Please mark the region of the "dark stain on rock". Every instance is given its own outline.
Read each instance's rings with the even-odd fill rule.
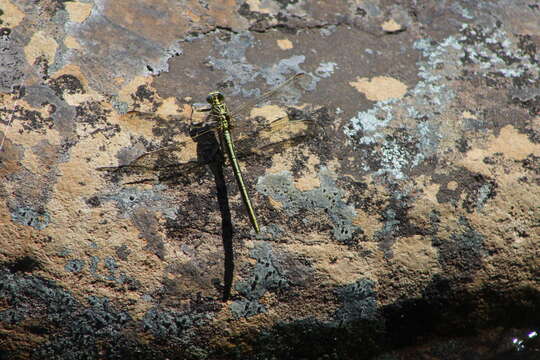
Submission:
[[[180,240],[187,236],[192,235],[194,231],[209,231],[209,229],[216,229],[218,219],[213,212],[217,210],[217,199],[212,196],[206,196],[187,190],[187,199],[184,205],[179,206],[176,212],[175,219],[166,218],[165,227],[167,237],[171,239],[176,239]],[[214,186],[209,184],[208,186]]]
[[[244,1],[238,9],[238,14],[246,18],[247,19],[251,20],[252,23],[249,30],[256,31],[260,31],[260,32],[264,31],[270,27],[270,22],[272,18],[269,14],[259,13],[260,12],[251,11],[249,4]]]
[[[533,172],[534,174],[539,175],[540,175],[540,156],[536,156],[532,154],[529,154],[525,159],[521,161],[523,168]]]
[[[107,117],[110,112],[111,111],[104,108],[101,103],[92,101],[88,101],[82,103],[76,107],[76,119],[77,123],[88,125],[92,128],[103,127],[104,124],[107,124]]]
[[[22,125],[23,129],[29,132],[33,131],[37,131],[40,133],[44,133],[43,129],[52,129],[54,125],[54,120],[50,117],[43,117],[41,113],[37,111],[24,109],[24,108],[17,106],[15,111],[13,115],[13,121],[19,121]]]
[[[529,115],[536,116],[540,115],[540,94],[537,94],[536,96],[525,99],[527,100],[522,100],[518,97],[512,97],[511,103],[519,106],[527,110]],[[523,80],[524,83],[530,84],[531,76],[526,76]],[[537,81],[537,82],[540,87],[540,81]],[[516,84],[519,86],[520,84]]]
[[[191,352],[199,354],[204,353],[204,346],[194,349],[196,341],[189,340],[195,335],[191,330],[202,325],[208,320],[208,314],[199,310],[181,313],[161,308],[153,308],[139,321],[133,320],[128,312],[120,310],[106,298],[91,296],[80,302],[70,293],[51,281],[21,273],[34,270],[33,261],[28,261],[23,258],[8,269],[0,269],[0,297],[2,301],[2,311],[0,311],[0,321],[16,328],[21,326],[23,330],[44,337],[38,346],[21,342],[15,351],[3,349],[0,353],[7,358],[13,357],[34,359],[57,358],[60,353],[65,357],[81,359],[86,358],[91,359],[103,357],[112,358],[174,358],[182,344],[192,344],[183,354],[191,358]],[[139,340],[151,333],[155,338],[149,343]]]
[[[529,60],[533,63],[537,62],[536,61],[535,56],[536,58],[537,52],[537,46],[532,36],[528,34],[517,34],[515,35],[518,39],[518,48],[525,54],[529,56]]]
[[[426,236],[434,233],[433,229],[423,228],[412,222],[407,212],[413,207],[414,200],[411,196],[405,195],[401,195],[399,189],[395,188],[393,193],[396,194],[388,200],[388,205],[379,212],[381,220],[384,224],[383,229],[377,231],[374,235],[375,240],[379,242],[379,248],[385,251],[386,258],[393,258],[392,246],[399,237],[410,237],[416,235]]]
[[[156,116],[152,118],[154,124],[152,130],[152,134],[157,137],[161,138],[160,146],[165,146],[169,145],[173,142],[175,137],[183,134],[190,133],[190,126],[188,123],[188,119],[184,117],[178,118],[164,118]]]
[[[354,283],[340,288],[336,290],[337,295],[342,305],[336,312],[334,316],[335,319],[342,322],[349,322],[357,320],[373,320],[378,316],[377,299],[377,295],[374,289],[374,281],[363,277]]]
[[[128,259],[128,257],[131,252],[127,245],[121,245],[123,246],[116,247],[115,250],[116,255],[122,260],[125,261],[129,260]]]
[[[10,272],[15,273],[21,272],[28,273],[38,270],[42,268],[40,261],[36,258],[31,256],[26,255],[9,262],[1,264],[6,267]]]
[[[43,55],[39,55],[34,61],[33,66],[36,70],[36,71],[40,76],[42,80],[46,81],[49,77],[49,71],[50,65],[48,59]]]
[[[71,95],[78,94],[82,94],[86,93],[79,79],[71,74],[65,74],[49,81],[49,86],[55,93],[59,98],[64,99],[64,93]]]
[[[98,207],[101,205],[101,202],[98,196],[94,196],[85,200],[86,204],[87,204],[93,208]]]
[[[134,108],[138,108],[142,102],[148,101],[148,102],[153,104],[153,110],[151,111],[155,111],[160,104],[156,103],[155,102],[155,92],[149,89],[147,85],[140,85],[137,89],[135,93],[131,96],[134,101]]]
[[[432,243],[439,251],[439,262],[447,275],[466,283],[474,281],[474,274],[482,268],[483,258],[487,253],[484,247],[484,236],[473,229],[469,222],[464,216],[459,219],[460,230],[450,235],[450,238],[441,239],[437,236],[432,237]]]
[[[376,189],[370,189],[368,193],[368,184],[361,181],[355,181],[348,177],[342,179],[338,179],[338,186],[349,194],[349,202],[353,203],[356,208],[360,209],[369,214],[378,214],[384,205],[384,200],[377,199],[379,195]]]
[[[280,4],[280,8],[285,9],[290,5],[298,4],[299,0],[276,0],[276,2]]]
[[[48,106],[51,110],[51,106],[54,106],[54,113],[49,117],[44,117],[41,115],[36,115],[36,122],[40,122],[40,124],[36,124],[37,130],[45,128],[53,128],[59,132],[61,136],[69,138],[75,130],[75,124],[73,120],[75,116],[75,108],[69,105],[57,96],[51,88],[41,85],[34,85],[26,88],[25,96],[24,99],[32,106],[36,108],[41,108],[44,106]],[[39,133],[45,133],[43,130]],[[21,122],[25,122],[22,118]]]
[[[154,213],[143,208],[137,208],[134,213],[132,219],[133,223],[139,230],[141,234],[141,237],[148,241],[144,249],[151,252],[157,256],[163,261],[165,257],[165,251],[163,239],[160,233],[159,224]]]
[[[361,279],[356,283],[337,290],[338,296],[343,302],[343,307],[336,313],[340,315],[337,319],[321,320],[312,317],[292,321],[282,320],[271,328],[256,333],[242,334],[242,339],[248,343],[250,351],[243,348],[243,358],[260,357],[272,357],[280,359],[312,359],[323,358],[346,359],[370,359],[379,354],[415,344],[437,341],[442,337],[450,337],[477,336],[482,329],[497,324],[508,324],[511,328],[518,324],[522,327],[531,327],[536,329],[538,306],[540,302],[540,291],[531,287],[510,292],[502,291],[492,284],[472,292],[447,278],[437,274],[422,292],[420,297],[408,299],[401,299],[384,306],[377,307],[377,294],[373,289],[369,279]],[[429,358],[440,359],[470,359],[476,345],[456,346],[453,337],[449,346],[432,344],[427,352]],[[213,354],[233,354],[238,348],[217,347]],[[487,346],[494,349],[499,347],[501,339],[497,336]],[[414,349],[409,349],[408,354],[413,354],[411,358],[423,358],[414,355]],[[535,357],[525,357],[531,360]],[[456,357],[449,357],[450,353]]]
[[[540,157],[530,154],[528,157],[521,161],[522,167],[531,172],[537,176],[528,177],[530,176],[524,176],[518,180],[522,183],[528,183],[535,184],[540,187],[540,173]]]
[[[465,153],[472,149],[472,148],[469,144],[468,140],[466,137],[462,137],[456,141],[456,147],[460,153]]]
[[[337,156],[338,157],[344,153],[346,149],[341,149],[339,145],[340,144],[341,134],[334,131],[333,128],[336,119],[330,115],[330,109],[324,105],[323,107],[305,114],[298,114],[298,111],[291,111],[289,115],[294,121],[298,115],[299,120],[303,117],[309,122],[313,124],[312,129],[305,141],[307,145],[318,158],[323,165]]]
[[[444,174],[433,174],[431,177],[432,181],[440,185],[439,191],[436,196],[439,203],[445,203],[450,202],[456,205],[464,192],[466,196],[461,206],[471,213],[482,208],[487,200],[495,197],[497,193],[496,191],[497,185],[496,181],[478,173],[473,173],[464,168],[459,168]],[[454,190],[449,188],[449,182],[456,182]]]

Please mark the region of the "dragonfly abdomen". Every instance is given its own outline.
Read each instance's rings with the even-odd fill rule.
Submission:
[[[243,201],[248,213],[252,225],[258,234],[260,230],[253,206],[247,190],[235,152],[234,145],[230,131],[232,127],[231,116],[227,106],[224,102],[224,98],[222,94],[218,92],[213,92],[208,95],[207,100],[211,106],[211,113],[216,117],[219,124],[218,128],[221,134],[222,144],[226,151],[232,166],[233,170],[241,195]]]

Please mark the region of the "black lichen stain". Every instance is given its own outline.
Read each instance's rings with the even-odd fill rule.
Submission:
[[[411,219],[408,213],[410,209],[414,207],[414,200],[412,196],[407,195],[405,196],[394,197],[389,198],[387,206],[379,212],[380,220],[384,225],[383,229],[375,233],[374,237],[379,243],[379,248],[385,252],[385,257],[389,258],[393,257],[392,246],[398,238],[404,237],[405,238],[417,235],[425,236],[434,234],[436,230],[432,227],[424,228],[414,223]],[[393,191],[396,195],[400,193],[397,185],[393,185]]]
[[[48,84],[49,86],[55,93],[59,98],[64,99],[64,94],[74,95],[75,94],[82,94],[86,93],[80,80],[76,77],[69,74],[65,74],[55,79],[51,79]]]
[[[30,273],[34,271],[42,268],[40,261],[36,258],[27,255],[13,260],[13,261],[2,264],[2,266],[6,267],[10,272],[14,273],[21,272]]]
[[[523,100],[518,97],[512,97],[511,103],[527,110],[528,114],[532,116],[540,116],[540,93],[539,95]],[[523,72],[525,73],[517,79],[518,78],[514,79],[514,85],[517,87],[521,87],[524,85],[528,85],[530,88],[531,80],[534,80],[532,74],[527,72]],[[536,79],[537,86],[540,86],[540,80]],[[521,83],[516,83],[519,79]]]
[[[460,153],[465,153],[472,149],[472,148],[469,144],[468,140],[466,137],[462,137],[456,141],[456,147]]]
[[[540,175],[540,156],[536,156],[533,154],[529,154],[526,158],[521,161],[522,166],[526,169],[533,172],[534,174],[539,175]]]
[[[537,50],[537,46],[532,36],[528,34],[517,34],[515,35],[518,39],[518,48],[525,54],[529,56],[529,60],[531,63],[535,63],[536,61]]]
[[[164,260],[166,255],[165,244],[162,237],[159,232],[160,226],[154,213],[145,209],[140,209],[132,216],[132,221],[141,233],[141,237],[147,241],[147,244],[144,249],[156,255],[162,260]]]
[[[134,95],[133,94],[131,99],[136,100],[141,102],[147,100],[145,101],[153,102],[155,98],[155,92],[149,90],[148,86],[144,85],[140,85],[137,89]]]
[[[164,226],[166,231],[167,238],[172,239],[182,240],[189,237],[198,236],[194,233],[198,233],[203,229],[215,229],[217,217],[214,214],[218,209],[217,199],[213,196],[205,196],[186,189],[187,193],[187,200],[177,208],[175,219],[167,218]],[[206,186],[214,186],[209,181]]]
[[[280,8],[284,9],[288,7],[290,5],[298,4],[299,0],[276,0],[276,2],[280,4]]]
[[[431,178],[433,182],[440,185],[439,190],[436,195],[438,203],[451,203],[456,205],[461,198],[463,193],[465,193],[465,198],[461,205],[469,214],[483,206],[487,200],[495,197],[497,193],[496,189],[498,186],[495,180],[488,177],[482,174],[471,172],[464,168],[460,168],[452,170],[445,174],[433,174]],[[455,189],[449,189],[449,182],[456,182]]]
[[[246,2],[240,6],[238,10],[238,14],[252,21],[254,23],[250,26],[250,30],[253,31],[263,32],[270,27],[270,23],[273,17],[269,14],[259,13],[260,12],[251,11],[249,4]]]
[[[98,196],[94,196],[85,200],[85,203],[94,208],[97,207],[99,207],[101,205],[101,201],[99,197]]]
[[[176,137],[183,134],[190,133],[191,128],[187,121],[188,119],[187,117],[175,118],[164,118],[157,116],[152,117],[153,124],[152,133],[155,137],[161,138],[161,146],[165,146],[169,145],[173,142]]]
[[[12,121],[19,121],[25,131],[32,132],[37,132],[43,134],[45,133],[45,129],[52,129],[54,126],[54,119],[51,117],[45,117],[38,111],[25,109],[19,106],[16,106],[15,111],[11,112]],[[6,111],[9,113],[11,111]]]
[[[105,125],[109,125],[108,130],[112,126],[107,123],[107,118],[111,111],[104,108],[100,102],[91,101],[87,101],[82,103],[76,107],[76,115],[75,119],[77,123],[84,124],[92,128],[101,128]]]
[[[128,257],[131,252],[131,250],[126,246],[128,245],[123,245],[115,248],[115,252],[118,257],[119,258],[124,261],[128,261]]]
[[[152,90],[146,85],[140,85],[137,89],[135,93],[130,96],[134,101],[133,105],[133,109],[138,110],[143,103],[147,102],[152,104],[152,112],[156,111],[157,109],[162,103],[156,99],[156,92]]]
[[[461,282],[470,282],[474,280],[475,273],[482,268],[483,262],[482,257],[488,253],[484,248],[484,236],[476,231],[465,217],[461,217],[459,220],[460,229],[456,230],[449,238],[442,239],[437,236],[433,236],[432,241],[433,246],[438,248],[439,262],[447,275],[454,277]]]
[[[293,120],[307,120],[311,127],[309,134],[307,134],[311,137],[305,138],[305,142],[311,151],[316,154],[322,164],[325,164],[341,154],[340,149],[342,148],[339,144],[340,139],[339,135],[332,130],[336,119],[330,115],[330,109],[325,106],[313,111],[307,113],[293,108],[287,110],[288,116]]]

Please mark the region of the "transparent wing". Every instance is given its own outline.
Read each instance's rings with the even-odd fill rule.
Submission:
[[[274,97],[282,93],[282,91],[289,87],[291,85],[299,86],[299,80],[303,78],[305,74],[303,73],[298,73],[285,81],[281,84],[272,89],[258,97],[250,101],[248,101],[236,108],[231,111],[231,116],[236,117],[239,115],[244,113],[252,108],[257,105],[269,100]]]
[[[212,133],[204,131],[205,135],[195,134],[196,141],[188,141],[165,147],[142,154],[127,164],[118,166],[97,168],[98,171],[104,171],[123,179],[124,183],[130,184],[139,183],[165,183],[174,184],[178,183],[187,184],[201,179],[206,173],[206,166],[219,150],[219,145]],[[305,137],[313,135],[313,121],[305,120],[292,120],[287,116],[273,121],[266,126],[254,132],[236,134],[234,141],[238,158],[243,159],[251,156],[268,157],[289,147],[294,146],[303,141]],[[214,141],[208,141],[207,137],[211,137]]]
[[[173,140],[178,136],[185,136],[186,129],[182,130],[176,122],[185,120],[185,116],[175,116],[159,117],[154,114],[132,111],[125,115],[124,121],[130,121],[133,128],[141,124],[142,119],[149,118],[154,122],[153,130],[165,134],[160,141],[171,144],[152,151],[146,152],[123,164],[97,168],[98,171],[103,171],[116,178],[121,178],[124,183],[154,183],[158,182],[179,183],[191,182],[195,178],[200,177],[205,172],[205,168],[200,163],[202,157],[201,153],[204,146],[199,145],[198,141],[203,141],[209,137],[215,139],[212,135],[213,128],[205,127],[203,131],[190,131],[192,137],[188,140],[180,142]],[[211,152],[216,150],[208,150]]]
[[[144,153],[128,163],[112,167],[101,167],[96,170],[107,172],[115,176],[120,176],[128,183],[154,183],[158,182],[175,183],[188,183],[201,178],[206,172],[205,165],[209,163],[209,158],[220,150],[213,134],[219,128],[214,121],[212,126],[206,125],[191,132],[191,140],[162,147],[156,150]],[[234,122],[233,137],[238,158],[244,158],[252,155],[263,156],[270,156],[275,153],[281,151],[286,147],[297,145],[304,137],[312,135],[313,123],[307,120],[292,120],[287,116],[283,116],[262,127],[251,121]],[[289,85],[300,79],[304,74],[295,75],[280,85],[236,110],[233,114],[237,115],[250,109],[257,104],[270,99]],[[156,118],[155,114],[136,112],[127,113],[131,116],[145,116]],[[168,118],[179,122],[182,117],[170,116]],[[206,120],[213,120],[210,113]]]
[[[297,120],[290,119],[288,115],[272,121],[267,125],[255,131],[245,131],[242,129],[235,129],[234,139],[236,151],[239,158],[243,158],[255,155],[259,157],[269,157],[276,153],[284,151],[287,147],[295,146],[302,142],[308,137],[313,137],[315,130],[315,125],[313,121],[307,119]]]
[[[121,177],[124,182],[133,184],[136,183],[188,183],[193,181],[204,174],[204,167],[193,153],[193,142],[186,141],[172,146],[165,147],[152,151],[144,153],[127,164],[117,166],[96,168],[97,170],[107,172],[116,177]],[[186,157],[191,156],[191,158]]]

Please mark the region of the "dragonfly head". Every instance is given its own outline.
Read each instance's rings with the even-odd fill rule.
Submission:
[[[214,105],[220,103],[224,101],[224,97],[220,92],[214,91],[216,92],[211,92],[207,97],[207,102],[212,105]]]

